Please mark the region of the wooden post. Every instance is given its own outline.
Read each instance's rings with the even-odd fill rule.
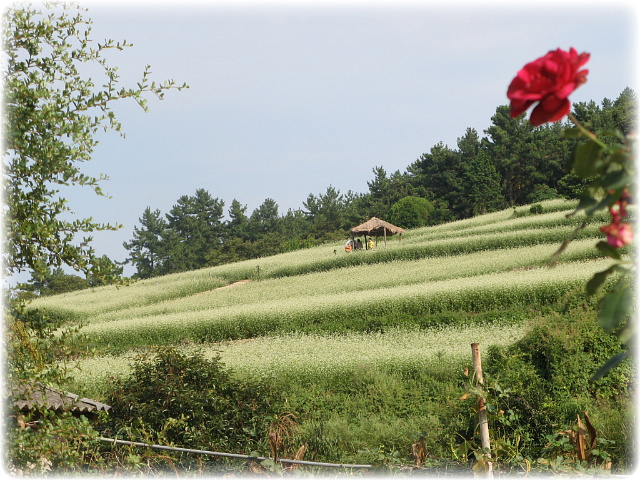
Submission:
[[[491,456],[490,449],[490,442],[487,413],[485,401],[482,395],[478,395],[478,417],[481,445],[483,452],[486,456],[487,463],[486,476],[492,479],[492,464],[490,460]],[[478,343],[472,343],[471,346],[472,350],[473,362],[475,372],[476,382],[479,388],[483,389],[483,377],[480,352]]]

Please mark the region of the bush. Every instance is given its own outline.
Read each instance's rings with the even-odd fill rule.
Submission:
[[[266,438],[266,417],[270,409],[268,392],[264,386],[234,380],[229,371],[225,370],[218,356],[208,361],[200,352],[184,354],[172,347],[158,347],[152,351],[142,355],[135,362],[131,376],[123,380],[118,380],[108,401],[113,408],[111,415],[112,423],[109,427],[117,433],[124,430],[128,437],[149,430],[152,436],[161,432],[163,442],[182,447],[240,453],[249,453],[261,440]],[[145,441],[157,439],[142,438]]]
[[[434,209],[433,204],[423,197],[407,196],[398,201],[391,207],[390,214],[390,221],[395,224],[403,228],[409,229],[422,227],[428,224],[431,215]]]
[[[582,415],[585,410],[597,417],[596,426],[599,430],[599,438],[610,439],[624,438],[619,431],[623,429],[625,416],[618,413],[628,409],[629,386],[633,375],[631,361],[611,371],[609,375],[591,383],[590,378],[606,360],[622,348],[616,337],[604,333],[596,320],[597,312],[579,307],[575,307],[563,314],[550,312],[543,318],[534,320],[530,331],[519,341],[508,347],[490,347],[485,369],[491,394],[496,400],[495,410],[503,413],[490,418],[490,427],[497,437],[519,437],[525,450],[530,458],[534,458],[548,442],[547,435],[552,435],[573,424],[578,414]],[[627,445],[615,444],[616,462],[620,466],[628,462],[630,449]],[[609,427],[603,418],[609,418]],[[615,423],[612,416],[619,420]]]
[[[565,314],[550,315],[547,321],[537,323],[532,329],[517,345],[518,350],[535,368],[539,376],[547,382],[547,388],[561,392],[569,392],[575,395],[586,393],[593,397],[605,398],[628,394],[628,387],[631,380],[631,363],[628,361],[608,375],[591,384],[590,378],[607,360],[622,350],[622,345],[615,336],[606,334],[597,323],[596,312],[577,307]]]
[[[542,214],[544,211],[543,206],[540,204],[535,204],[530,207],[530,213],[535,214]]]
[[[7,447],[8,451],[8,465],[10,473],[20,476],[27,475],[39,476],[54,473],[58,474],[74,472],[94,473],[103,471],[106,467],[99,454],[100,443],[97,439],[97,433],[86,417],[82,416],[76,417],[70,412],[56,413],[45,409],[25,414],[12,407],[10,417]]]

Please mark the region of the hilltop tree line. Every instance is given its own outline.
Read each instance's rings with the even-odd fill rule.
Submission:
[[[474,128],[468,128],[463,136],[457,139],[457,148],[452,148],[440,142],[407,166],[405,171],[389,173],[381,166],[373,167],[373,178],[367,182],[368,192],[341,192],[330,185],[323,194],[310,193],[300,208],[281,213],[275,199],[268,198],[250,213],[239,200],[233,199],[225,214],[226,203],[201,187],[192,195],[182,195],[167,214],[147,206],[134,229],[133,238],[123,244],[130,254],[126,261],[136,268],[135,278],[141,279],[281,253],[347,237],[349,229],[375,216],[405,228],[414,228],[462,219],[485,213],[559,197],[578,198],[585,184],[570,169],[575,140],[562,138],[567,124],[559,122],[533,127],[524,115],[514,119],[510,117],[508,105],[497,108],[482,139]],[[593,101],[573,104],[573,113],[578,120],[595,131],[618,129],[625,135],[635,129],[636,93],[627,87],[614,102],[606,98],[599,104]],[[32,279],[30,289],[40,294],[51,294],[96,285],[92,279],[72,281],[59,269]],[[115,266],[106,256],[102,261]]]
[[[138,278],[146,278],[284,252],[346,237],[350,228],[376,215],[404,228],[413,228],[467,218],[475,215],[558,197],[578,198],[585,183],[569,171],[574,140],[564,139],[562,133],[567,125],[558,122],[533,128],[524,115],[514,119],[509,116],[509,106],[497,107],[483,138],[471,127],[457,141],[457,148],[453,149],[440,142],[408,166],[405,172],[396,171],[390,174],[381,166],[373,168],[373,176],[366,193],[342,192],[329,185],[324,193],[308,195],[301,208],[280,214],[276,200],[269,198],[249,214],[246,206],[236,199],[231,202],[225,219],[225,202],[203,189],[198,189],[193,196],[182,195],[166,215],[147,206],[134,230],[133,238],[124,244],[130,255],[127,261],[136,266]],[[599,106],[594,101],[574,104],[574,114],[577,119],[597,131],[617,129],[626,134],[635,128],[635,92],[627,87],[614,102],[605,98]]]

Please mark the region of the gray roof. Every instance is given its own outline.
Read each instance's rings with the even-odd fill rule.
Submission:
[[[81,413],[93,413],[102,410],[108,412],[111,408],[111,406],[92,400],[85,398],[79,398],[79,396],[71,393],[65,393],[50,387],[40,384],[24,383],[16,387],[16,398],[12,399],[12,403],[22,410],[29,410],[37,406],[44,407],[56,411],[68,410]]]

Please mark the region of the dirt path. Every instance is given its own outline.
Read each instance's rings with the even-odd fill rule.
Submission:
[[[241,280],[230,284],[225,286],[214,288],[216,289],[202,291],[195,294],[193,295],[197,295],[209,293],[215,291],[222,289],[225,289],[233,287],[250,282],[251,282],[251,279],[244,279],[246,280]]]
[[[211,291],[215,291],[217,290],[230,288],[236,286],[250,282],[251,282],[251,279],[244,279],[246,280],[241,280],[228,285],[211,290]],[[205,292],[200,292],[203,293],[207,293]]]

